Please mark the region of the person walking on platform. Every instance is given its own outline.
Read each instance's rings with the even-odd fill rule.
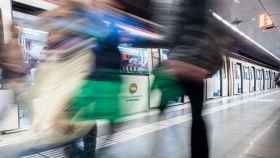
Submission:
[[[121,0],[98,0],[83,2],[72,0],[70,0],[60,4],[63,5],[54,11],[48,12],[42,15],[51,21],[50,25],[55,28],[57,27],[68,34],[59,35],[58,29],[54,29],[55,33],[49,37],[50,44],[55,48],[62,43],[71,43],[66,45],[72,45],[71,38],[94,38],[95,46],[90,50],[94,56],[94,61],[92,61],[92,68],[88,75],[82,82],[81,86],[77,88],[67,103],[67,117],[69,124],[64,127],[65,131],[71,133],[72,128],[71,123],[78,125],[83,122],[92,122],[93,124],[99,119],[105,119],[110,121],[111,125],[110,129],[113,133],[115,121],[121,116],[121,110],[119,103],[119,96],[121,93],[122,80],[120,72],[121,62],[121,55],[119,49],[120,42],[122,37],[129,37],[133,40],[135,37],[129,34],[125,34],[120,30],[121,26],[126,25],[134,26],[140,24],[128,16],[122,9],[125,7]],[[84,158],[91,158],[95,157],[95,153],[97,132],[97,127],[95,125],[82,139],[84,146],[80,148],[76,141],[65,148],[65,153],[66,157],[71,158],[81,157]],[[60,119],[59,117],[57,123]]]
[[[155,69],[155,79],[153,87],[160,89],[162,95],[160,105],[160,110],[163,111],[167,108],[168,101],[180,96],[188,95],[190,100],[192,112],[191,143],[191,158],[209,158],[209,147],[207,135],[207,127],[202,115],[204,96],[204,80],[217,72],[221,67],[223,63],[223,51],[220,46],[219,41],[220,39],[215,36],[215,29],[213,28],[212,21],[209,9],[210,4],[209,0],[181,0],[171,5],[158,2],[161,5],[170,5],[169,8],[174,9],[169,12],[164,11],[165,7],[156,7],[157,11],[155,17],[163,25],[167,27],[166,32],[167,40],[171,46],[171,51],[167,61],[165,61]]]

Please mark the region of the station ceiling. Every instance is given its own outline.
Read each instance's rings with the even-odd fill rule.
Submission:
[[[273,54],[279,58],[280,58],[280,0],[213,0],[214,2],[219,4],[222,8],[216,11],[226,20],[234,25],[241,31],[247,35],[268,50]],[[259,17],[261,13],[267,13],[271,16],[275,26],[275,28],[267,30],[263,30],[258,27]],[[22,9],[23,5],[18,5],[15,3],[13,7],[18,9],[18,12],[22,10],[26,11],[26,8]],[[30,10],[35,13],[41,12],[41,9],[34,10]],[[23,0],[12,0],[15,2],[21,2]],[[234,21],[241,21],[235,25]]]
[[[262,45],[271,52],[275,55],[280,58],[280,0],[230,0],[224,5],[223,9],[230,9],[231,13],[226,19],[231,22],[238,20],[242,22],[236,25],[239,29],[254,40]],[[268,13],[272,18],[275,28],[267,30],[263,30],[258,27],[259,17],[261,13]],[[223,2],[224,4],[226,0],[218,0]]]

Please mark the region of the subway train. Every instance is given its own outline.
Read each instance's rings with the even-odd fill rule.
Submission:
[[[248,94],[252,93],[266,90],[276,88],[275,78],[278,72],[277,69],[251,59],[233,53],[229,56],[224,57],[224,64],[222,68],[211,78],[205,80],[205,98],[210,99],[220,97],[231,96],[243,94]]]
[[[224,66],[214,75],[212,77],[205,80],[205,99],[210,99],[220,97],[231,96],[243,94],[248,94],[266,90],[276,88],[276,84],[274,80],[278,72],[277,69],[274,68],[246,57],[231,53],[230,55],[224,57]],[[122,76],[124,81],[123,92],[121,95],[121,104],[123,109],[127,109],[124,114],[129,115],[142,112],[146,112],[153,108],[157,108],[156,98],[153,92],[150,88],[153,82],[152,67],[156,65],[164,60],[168,59],[167,50],[163,49],[146,49],[142,48],[124,49],[123,47],[122,51],[124,63],[127,65],[137,66],[137,68],[128,69],[124,68],[125,71]],[[68,142],[79,138],[87,133],[90,129],[86,127],[83,127],[75,133],[68,135],[58,133],[57,135],[51,135],[46,132],[42,132],[42,135],[36,135],[36,139],[30,134],[32,130],[23,131],[19,137],[11,137],[11,140],[21,140],[20,142],[7,140],[2,142],[8,144],[5,148],[0,148],[0,153],[4,153],[3,157],[12,158],[19,154],[26,155],[62,146],[68,143]],[[170,106],[175,106],[188,100],[178,98],[177,102],[173,104],[171,102]],[[6,152],[7,149],[15,152]],[[24,139],[19,139],[25,136]],[[142,71],[146,69],[148,71]],[[134,73],[129,73],[131,71]]]
[[[224,56],[224,63],[220,70],[214,75],[211,78],[205,79],[205,88],[204,86],[205,101],[211,99],[230,96],[253,93],[275,88],[276,88],[275,77],[278,73],[277,69],[256,60],[232,52]],[[131,109],[125,114],[133,114],[148,111],[155,108],[158,108],[160,97],[160,92],[156,90],[151,90],[150,88],[153,84],[155,75],[152,73],[153,67],[155,67],[161,62],[168,59],[169,50],[165,49],[154,49],[132,48],[133,51],[123,50],[122,53],[126,54],[128,51],[127,59],[138,57],[142,60],[144,66],[128,71],[122,75],[124,80],[124,93],[121,99],[122,105],[126,107],[131,107],[125,109]],[[171,106],[176,106],[176,105],[188,102],[187,96],[185,97],[179,97],[169,101]],[[135,92],[131,93],[131,87],[137,87]],[[147,73],[143,73],[144,67],[148,69]],[[128,63],[135,60],[129,60]]]

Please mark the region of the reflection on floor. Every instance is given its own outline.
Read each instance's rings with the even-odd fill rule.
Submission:
[[[207,103],[207,108],[204,113],[206,119],[208,123],[209,135],[209,139],[211,143],[211,157],[216,158],[275,158],[280,157],[280,105],[279,101],[280,91],[271,91],[273,92],[243,97],[238,97],[214,100]],[[158,118],[157,115],[147,116],[136,121],[131,121],[125,125],[118,127],[117,132],[111,137],[103,136],[106,132],[102,130],[99,131],[100,135],[98,139],[98,145],[97,158],[185,158],[189,157],[189,138],[191,122],[190,110],[184,108],[179,110],[171,111],[163,118]],[[62,148],[33,155],[27,157],[63,157]]]

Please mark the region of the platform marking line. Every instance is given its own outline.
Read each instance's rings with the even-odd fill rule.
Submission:
[[[275,102],[277,100],[273,99],[260,99],[256,101],[261,102],[267,102],[267,103],[271,102]]]
[[[232,96],[228,96],[219,98],[212,100],[206,101],[206,104],[211,104],[216,103],[222,101],[226,101],[235,99],[239,98],[243,99],[242,98],[255,96],[263,94],[270,93],[278,90],[273,89],[271,90],[259,91],[247,94],[244,94]]]
[[[261,91],[248,94],[239,95],[222,98],[206,101],[204,104],[207,105],[214,104],[219,102],[223,102],[223,104],[227,104],[226,102],[229,100],[233,100],[238,98],[243,99],[246,97],[254,97],[270,93],[276,92],[279,90],[267,90],[265,91]],[[153,116],[159,114],[159,110],[154,109],[156,110],[152,110],[149,112],[141,113],[130,116],[126,116],[116,121],[120,123],[122,122],[125,122],[142,118],[148,116]],[[176,106],[168,108],[166,111],[167,113],[172,112],[183,110],[189,108],[190,108],[190,103],[185,103],[180,106]],[[109,123],[107,120],[98,120],[97,122],[99,126],[105,125]]]
[[[258,130],[260,131],[256,133],[259,133],[250,141],[248,146],[245,148],[244,152],[242,152],[240,156],[239,157],[239,158],[243,158],[246,154],[249,154],[250,150],[254,147],[255,143],[260,139],[275,125],[279,119],[279,117],[277,117],[277,118],[270,122],[268,126],[267,125],[264,129]]]
[[[65,158],[63,151],[63,148],[58,148],[60,149],[47,150],[49,151],[42,152],[38,154],[32,155],[21,157],[22,158],[47,158],[45,157],[54,158]]]
[[[191,113],[175,117],[170,119],[157,122],[139,127],[133,128],[118,132],[110,136],[101,136],[97,138],[97,149],[100,149],[112,146],[113,145],[126,142],[145,135],[152,133],[184,123],[192,120],[191,116]],[[247,99],[245,100],[237,101],[219,106],[207,109],[204,110],[203,115],[204,116],[212,114],[218,112],[244,104],[253,101],[260,101],[257,99],[260,99],[267,96],[276,94],[280,93],[280,91],[272,91],[274,92],[270,92],[263,94],[255,96],[251,96]],[[56,156],[60,158],[63,158],[63,150],[61,147],[60,149],[56,149],[47,151],[41,153],[45,153],[45,155],[52,156]],[[34,155],[29,155],[31,156],[26,156],[22,158],[34,158]],[[37,153],[35,157],[41,158],[43,157],[39,155]],[[152,112],[155,113],[159,113],[157,112]]]
[[[173,126],[181,124],[192,120],[190,112],[189,114],[187,114],[166,120],[161,121],[152,123],[151,124],[122,131],[116,133],[111,136],[104,136],[98,137],[97,142],[97,149],[99,149],[111,146],[116,144],[125,142],[139,137],[145,135],[162,130],[163,129],[169,128]],[[275,91],[273,92],[272,92],[256,96],[248,98],[248,99],[226,104],[208,109],[204,110],[203,115],[204,116],[208,115],[231,108],[247,103],[253,101],[257,101],[257,100],[267,96],[272,95],[279,93],[280,93],[280,91]]]

